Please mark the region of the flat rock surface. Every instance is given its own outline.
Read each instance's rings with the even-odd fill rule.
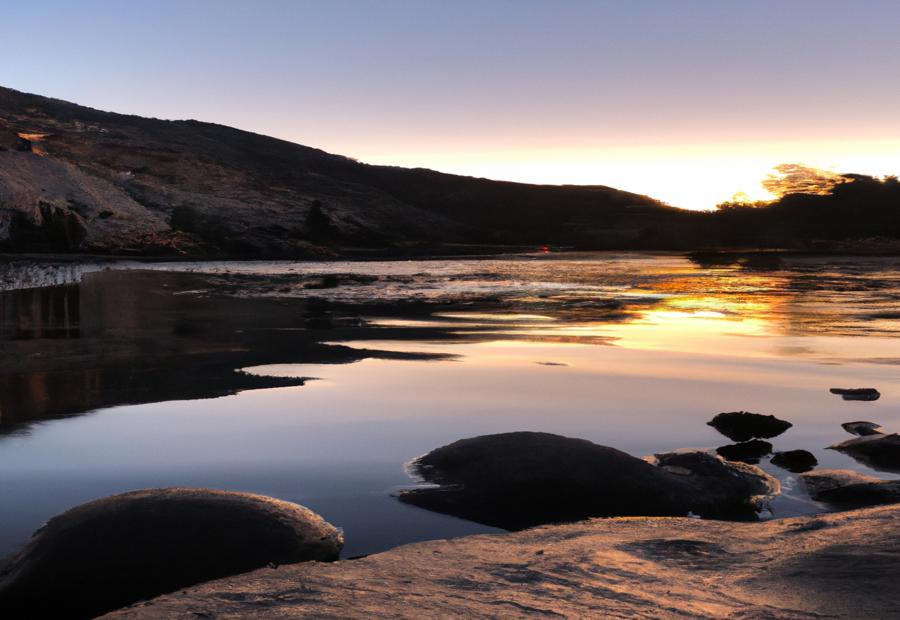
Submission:
[[[580,523],[543,527],[505,535],[487,535],[413,544],[361,559],[328,564],[302,564],[262,570],[208,583],[109,614],[106,618],[132,619],[165,618],[519,618],[550,617],[577,618],[729,618],[736,619],[887,618],[900,616],[900,595],[895,586],[900,564],[900,507],[883,507],[842,513],[756,523],[704,521],[685,518],[598,519]]]

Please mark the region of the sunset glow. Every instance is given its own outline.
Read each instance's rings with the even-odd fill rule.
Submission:
[[[719,144],[608,149],[604,150],[578,149],[441,153],[437,152],[403,153],[376,153],[359,157],[369,163],[432,168],[437,170],[473,176],[529,183],[603,185],[652,196],[673,206],[700,210],[709,209],[741,192],[751,200],[767,200],[775,198],[761,183],[782,162],[797,162],[837,173],[862,172],[877,176],[893,174],[900,170],[900,138],[899,140],[811,142],[772,144]]]
[[[896,31],[900,8],[893,2],[869,2],[860,10],[840,2],[810,2],[790,10],[783,3],[635,2],[547,2],[371,3],[336,1],[320,7],[310,3],[166,2],[132,8],[97,0],[93,11],[56,1],[53,20],[40,5],[17,7],[20,23],[41,23],[45,37],[58,44],[34,50],[28,28],[12,31],[4,74],[5,85],[112,110],[164,118],[196,118],[239,127],[373,163],[428,168],[467,175],[533,183],[606,185],[648,195],[676,206],[705,210],[741,191],[752,200],[772,198],[759,184],[778,163],[799,163],[832,171],[882,175],[900,172],[900,83],[893,79],[899,47]],[[56,48],[81,48],[83,53],[59,57]],[[165,41],[153,51],[139,41]]]

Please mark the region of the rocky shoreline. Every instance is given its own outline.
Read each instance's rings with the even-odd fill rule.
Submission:
[[[615,518],[541,527],[510,534],[477,536],[412,544],[357,560],[323,563],[314,562],[269,568],[203,584],[110,613],[105,618],[137,620],[163,618],[408,618],[439,617],[525,618],[529,617],[728,618],[886,618],[900,615],[900,596],[894,586],[900,565],[900,506],[889,506],[831,514],[754,523],[711,521],[682,518]]]

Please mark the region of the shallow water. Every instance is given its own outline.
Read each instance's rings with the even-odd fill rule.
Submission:
[[[895,431],[900,425],[900,258],[774,258],[759,263],[703,265],[680,256],[635,254],[572,254],[471,260],[304,263],[276,262],[46,265],[10,264],[0,276],[7,289],[0,297],[0,556],[14,550],[47,518],[83,501],[139,487],[187,485],[251,491],[303,503],[346,531],[346,556],[369,553],[412,541],[486,531],[490,528],[400,504],[390,493],[413,483],[403,468],[409,459],[461,437],[515,430],[538,430],[585,438],[639,455],[687,447],[713,448],[730,443],[705,423],[719,411],[750,410],[789,419],[795,426],[772,441],[775,450],[810,449],[823,467],[851,468],[887,478],[826,447],[850,437],[839,424],[865,418]],[[786,491],[771,506],[776,517],[824,511],[807,498],[797,478],[762,459],[761,466],[781,479]],[[877,402],[846,402],[827,391],[837,387],[877,387],[883,396]]]

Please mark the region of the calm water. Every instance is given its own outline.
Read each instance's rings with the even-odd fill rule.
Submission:
[[[122,491],[149,486],[205,486],[262,493],[305,504],[345,530],[348,557],[415,541],[481,532],[492,529],[400,504],[390,493],[413,483],[404,471],[405,461],[461,437],[515,430],[538,430],[585,438],[640,455],[686,447],[712,448],[730,443],[705,424],[717,412],[741,409],[776,414],[795,426],[772,442],[777,450],[804,448],[814,453],[822,467],[850,468],[885,477],[826,447],[849,437],[839,424],[862,418],[900,429],[900,259],[800,258],[707,266],[676,255],[581,254],[484,260],[305,263],[272,262],[6,266],[0,284],[0,554],[12,552],[47,518],[81,502]],[[781,478],[786,492],[772,506],[777,517],[824,510],[807,499],[796,478],[762,459],[762,467]],[[877,403],[844,402],[827,391],[836,387],[877,387],[883,395]]]

